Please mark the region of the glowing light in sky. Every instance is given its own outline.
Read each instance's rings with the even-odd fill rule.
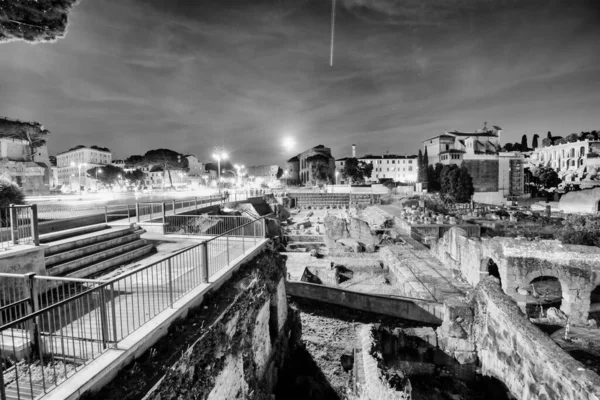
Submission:
[[[283,146],[286,150],[291,150],[295,147],[296,143],[295,139],[293,137],[287,136],[288,137],[284,137],[282,142]]]

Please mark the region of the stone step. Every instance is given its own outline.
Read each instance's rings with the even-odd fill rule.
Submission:
[[[149,254],[154,248],[154,244],[144,244],[144,245],[135,249],[106,260],[100,262],[74,271],[66,275],[67,277],[78,278],[85,278],[99,273],[103,271],[126,263]],[[142,240],[134,243],[142,242],[146,242]]]
[[[99,224],[92,225],[76,228],[64,230],[59,231],[46,234],[40,235],[40,243],[45,244],[78,236],[107,229],[109,229],[109,225],[103,223]]]
[[[71,273],[89,266],[100,263],[113,257],[130,252],[146,245],[146,240],[136,240],[136,241],[119,246],[110,248],[91,255],[85,256],[74,260],[59,264],[47,269],[48,273],[52,276],[71,276]]]
[[[288,248],[293,250],[301,248],[310,249],[317,249],[326,247],[326,244],[323,242],[292,242],[287,245],[287,249]]]
[[[62,253],[77,249],[120,237],[128,235],[134,232],[136,228],[129,226],[124,226],[120,227],[109,227],[103,230],[84,233],[76,236],[54,241],[45,249],[45,254],[46,258]]]
[[[140,239],[141,235],[147,231],[140,229],[133,231],[131,228],[126,230],[119,230],[115,232],[112,232],[112,238],[105,238],[109,235],[103,235],[105,240],[94,243],[90,245],[69,250],[51,255],[46,257],[46,268],[51,268],[56,265],[94,254],[132,242]]]

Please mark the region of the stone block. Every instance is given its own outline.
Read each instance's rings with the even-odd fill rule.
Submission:
[[[469,364],[476,363],[477,361],[477,353],[474,351],[454,351],[454,358],[461,364]]]
[[[269,328],[270,312],[270,299],[261,308],[257,315],[252,340],[252,346],[254,358],[257,367],[256,376],[261,377],[265,374],[271,351],[271,345]]]

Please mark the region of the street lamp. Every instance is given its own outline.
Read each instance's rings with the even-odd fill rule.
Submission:
[[[335,182],[335,183],[337,186],[338,182],[339,171],[335,171],[335,179],[336,177]]]
[[[212,157],[216,160],[217,160],[218,166],[218,180],[221,181],[221,169],[220,164],[221,160],[226,160],[228,156],[224,148],[220,147],[216,147]]]
[[[83,167],[87,164],[83,163],[78,163],[80,164],[77,164],[79,175],[78,179],[79,195],[81,195],[81,167]],[[71,162],[71,166],[75,166],[76,165],[75,162]]]

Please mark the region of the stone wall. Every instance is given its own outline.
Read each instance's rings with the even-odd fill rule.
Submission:
[[[472,178],[475,192],[498,192],[499,163],[498,158],[494,160],[463,160],[462,165],[466,167]]]
[[[197,342],[193,343],[148,396],[148,400],[187,398],[220,399],[268,399],[276,385],[278,373],[288,352],[290,342],[297,339],[296,329],[298,325],[296,314],[288,308],[285,284],[285,270],[282,257],[274,254],[263,258],[264,263],[257,268],[243,273],[241,277],[233,278],[229,290],[233,287],[235,294],[227,308],[210,328]]]
[[[571,357],[543,332],[529,322],[512,300],[503,294],[495,281],[487,277],[478,285],[474,298],[475,316],[474,331],[482,374],[494,377],[504,382],[514,396],[521,400],[600,400],[600,377],[587,369],[582,364]]]
[[[472,285],[477,285],[483,277],[488,276],[490,261],[497,266],[502,289],[510,296],[525,310],[525,303],[529,294],[531,281],[542,276],[558,278],[562,289],[562,301],[561,310],[570,317],[571,322],[575,324],[586,324],[588,317],[591,293],[600,283],[600,249],[596,247],[560,244],[559,242],[546,240],[532,241],[501,237],[476,239],[468,238],[464,230],[453,228],[438,240],[432,240],[430,244],[432,253],[448,267],[459,270],[464,278]]]
[[[600,212],[600,187],[567,193],[560,198],[559,205],[559,210],[568,213],[595,213]]]

